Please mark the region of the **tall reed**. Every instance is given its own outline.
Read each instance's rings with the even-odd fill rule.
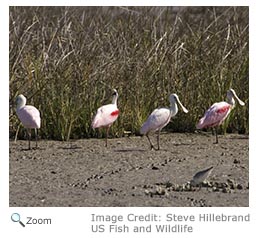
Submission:
[[[177,93],[183,103],[189,110],[188,114],[179,113],[165,129],[180,132],[193,132],[198,120],[212,103],[225,99],[227,89],[234,88],[240,98],[245,101],[246,107],[236,107],[223,131],[245,133],[249,133],[248,110],[249,88],[249,34],[248,7],[58,7],[10,7],[10,105],[14,102],[15,97],[21,93],[27,96],[29,104],[35,105],[40,111],[42,116],[42,128],[39,135],[43,138],[65,140],[72,138],[87,138],[101,136],[103,132],[94,131],[91,127],[91,120],[98,107],[111,101],[111,88],[117,88],[120,96],[118,102],[121,113],[111,130],[112,136],[123,136],[126,130],[138,135],[140,126],[152,110],[159,106],[169,106],[168,97],[170,93]],[[10,106],[10,136],[14,136],[19,124],[14,108]],[[23,137],[22,129],[18,136]]]

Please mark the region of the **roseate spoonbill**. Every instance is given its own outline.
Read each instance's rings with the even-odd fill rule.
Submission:
[[[150,144],[151,149],[160,150],[159,139],[160,141],[160,131],[169,123],[170,119],[176,115],[178,111],[178,108],[177,103],[179,104],[184,112],[187,113],[188,111],[182,104],[179,99],[179,97],[175,94],[171,94],[169,97],[170,104],[170,108],[159,108],[154,110],[149,116],[146,121],[142,126],[140,130],[141,135],[146,135]],[[158,132],[157,136],[157,140],[158,148],[156,149],[154,147],[150,140],[149,135],[150,132],[155,132],[157,131]]]
[[[21,94],[22,95],[18,95],[16,99],[16,112],[18,117],[23,125],[27,130],[28,135],[29,139],[29,144],[28,148],[31,149],[30,145],[31,135],[31,129],[35,129],[36,145],[37,148],[37,139],[38,141],[37,134],[37,129],[40,128],[41,121],[40,114],[39,110],[33,106],[29,105],[26,105],[26,98]]]
[[[213,166],[212,166],[208,168],[198,172],[195,174],[190,182],[191,185],[194,186],[200,185],[200,189],[203,182],[204,182],[207,177],[209,177],[209,176],[211,173],[213,169]]]
[[[98,109],[96,114],[92,122],[92,128],[96,129],[94,128],[106,127],[106,137],[105,146],[107,147],[108,144],[107,143],[109,128],[118,117],[119,113],[119,109],[117,107],[117,101],[118,95],[117,90],[114,89],[112,104],[104,105],[99,108]]]
[[[246,104],[244,102],[240,100],[233,89],[229,89],[227,92],[227,102],[223,101],[221,102],[215,103],[206,111],[204,115],[200,120],[196,127],[198,129],[213,127],[215,128],[216,138],[216,143],[217,145],[218,141],[217,127],[222,124],[229,114],[234,107],[235,106],[235,102],[234,97],[242,107]]]

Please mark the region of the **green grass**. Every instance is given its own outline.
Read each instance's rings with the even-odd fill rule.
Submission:
[[[10,105],[14,102],[17,95],[21,93],[27,97],[28,104],[36,106],[41,111],[42,121],[41,138],[65,140],[72,138],[80,138],[101,137],[103,132],[94,131],[91,127],[91,121],[98,107],[111,101],[111,88],[117,88],[119,93],[118,106],[121,112],[120,116],[111,129],[112,136],[123,136],[125,131],[130,131],[134,134],[138,134],[140,127],[152,110],[160,106],[169,106],[168,95],[175,92],[190,113],[186,114],[180,111],[165,130],[181,132],[193,132],[196,124],[207,108],[215,102],[225,100],[227,88],[233,87],[240,98],[246,103],[245,107],[236,106],[227,123],[223,126],[223,130],[229,132],[249,133],[248,103],[249,91],[249,7],[191,7],[176,9],[169,7],[33,7],[10,7]],[[14,108],[10,106],[10,137],[14,137],[19,124]],[[19,130],[19,137],[24,137],[24,130]]]

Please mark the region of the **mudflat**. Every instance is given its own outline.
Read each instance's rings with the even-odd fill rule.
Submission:
[[[109,139],[109,146],[105,148],[103,139],[83,139],[66,142],[60,141],[40,140],[38,149],[27,150],[28,145],[27,141],[10,141],[9,206],[39,207],[103,207],[107,206],[114,207],[172,206],[181,207],[209,206],[242,207],[249,206],[249,142],[248,135],[229,134],[219,136],[219,144],[214,144],[216,138],[209,133],[200,134],[162,133],[160,137],[161,149],[158,151],[150,150],[148,142],[146,137],[129,137]],[[188,183],[196,173],[212,166],[214,167],[210,175],[201,187],[192,187]],[[156,143],[155,135],[150,137]],[[32,147],[36,144],[32,141]]]

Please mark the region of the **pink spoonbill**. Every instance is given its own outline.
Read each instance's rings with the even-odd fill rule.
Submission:
[[[170,104],[170,108],[159,108],[154,110],[149,116],[146,121],[142,126],[140,130],[141,135],[146,135],[150,144],[150,148],[152,149],[159,150],[160,148],[159,142],[160,138],[160,132],[170,121],[170,119],[176,115],[178,111],[178,108],[177,103],[179,104],[184,112],[187,113],[188,111],[181,103],[177,94],[171,94],[169,97]],[[158,145],[157,149],[154,147],[150,140],[149,135],[150,132],[158,132],[157,137],[157,145]]]
[[[27,130],[28,135],[29,139],[29,149],[31,149],[30,145],[31,135],[31,129],[35,129],[36,146],[37,148],[37,129],[41,128],[40,127],[41,122],[40,113],[38,109],[33,106],[29,105],[26,105],[26,98],[21,94],[22,95],[18,95],[16,99],[16,111],[17,115],[20,120],[22,124]]]
[[[240,100],[233,89],[229,89],[227,92],[227,102],[224,101],[215,103],[206,111],[204,115],[200,120],[196,127],[198,129],[208,128],[210,127],[215,128],[216,138],[216,143],[217,145],[218,141],[217,127],[223,123],[224,121],[228,116],[235,105],[235,98],[242,107],[246,104],[241,100]]]
[[[117,107],[117,101],[118,95],[117,90],[114,89],[112,104],[104,105],[99,108],[98,109],[96,114],[92,122],[92,128],[96,128],[105,127],[106,129],[106,140],[105,145],[107,148],[108,143],[107,143],[109,128],[118,117],[119,113],[119,109]]]

